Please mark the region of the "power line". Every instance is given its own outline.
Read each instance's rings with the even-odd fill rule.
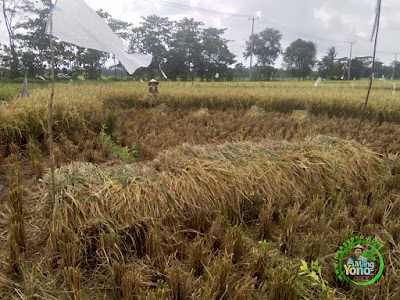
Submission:
[[[396,54],[396,52],[391,51],[393,52],[387,51],[377,51],[379,50],[375,51],[378,53],[385,54]]]
[[[260,22],[270,26],[274,26],[279,28],[283,31],[291,32],[299,35],[306,36],[310,38],[321,40],[323,40],[336,43],[348,43],[348,41],[342,40],[337,40],[329,39],[321,37],[316,36],[302,32],[291,29],[291,28],[268,21],[265,21],[261,20]]]
[[[230,16],[235,17],[247,18],[249,16],[247,15],[230,13],[212,10],[196,7],[170,2],[162,0],[143,0],[147,2],[148,2],[165,6],[168,6],[183,9],[188,9],[196,11],[208,13],[213,14]]]
[[[224,12],[186,5],[168,1],[162,0],[144,0],[144,1],[155,4],[172,7],[185,10],[190,10],[205,13],[223,16],[233,17],[240,18],[249,18],[249,15]],[[279,28],[281,31],[293,34],[293,33],[298,35],[307,37],[316,40],[325,41],[335,43],[349,43],[352,41],[344,40],[335,40],[317,36],[299,31],[292,29],[289,27],[265,20],[259,20],[259,22],[265,24],[269,26],[273,26]],[[396,52],[377,51],[377,53],[388,54],[393,54]]]
[[[187,9],[206,13],[236,17],[244,18],[248,18],[249,15],[230,13],[212,10],[196,7],[186,5],[170,2],[163,0],[144,0],[144,1],[165,6],[168,6],[186,10]],[[338,40],[334,40],[316,36],[301,32],[297,31],[285,26],[275,23],[268,21],[260,20],[260,22],[270,26],[278,27],[283,29],[283,31],[287,31],[295,33],[301,35],[310,37],[315,39],[324,40],[332,42],[337,42],[346,43],[349,41]]]

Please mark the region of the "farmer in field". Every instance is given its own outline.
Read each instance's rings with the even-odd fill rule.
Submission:
[[[150,106],[153,107],[157,106],[158,104],[158,95],[159,93],[158,88],[159,82],[154,79],[153,79],[148,82],[149,101]]]

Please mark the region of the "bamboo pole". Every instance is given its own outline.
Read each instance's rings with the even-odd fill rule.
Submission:
[[[376,19],[376,25],[374,24],[376,27],[375,38],[373,54],[373,60],[371,70],[369,86],[366,98],[361,115],[359,124],[356,132],[354,136],[355,140],[358,141],[359,139],[359,134],[361,127],[365,114],[365,112],[367,105],[371,89],[373,80],[375,63],[376,53],[377,41],[379,28],[380,16],[381,4],[381,0],[378,0],[377,12]]]
[[[58,206],[55,200],[55,169],[54,164],[53,141],[53,133],[52,129],[53,117],[53,110],[54,88],[55,77],[54,66],[55,65],[54,58],[53,35],[52,37],[53,25],[52,18],[53,8],[52,1],[50,1],[50,18],[49,22],[50,28],[50,32],[49,36],[51,53],[51,60],[52,64],[51,73],[51,94],[49,103],[48,118],[48,131],[50,160],[51,172],[51,180],[50,199],[54,206],[53,214],[58,210]]]

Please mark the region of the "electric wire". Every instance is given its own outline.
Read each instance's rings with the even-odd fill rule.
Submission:
[[[144,1],[155,4],[172,7],[185,10],[190,10],[205,13],[223,16],[227,16],[241,18],[249,18],[250,15],[232,13],[224,12],[186,5],[168,1],[162,0],[144,0]],[[335,43],[348,43],[351,41],[345,40],[335,40],[317,36],[299,31],[295,30],[283,25],[278,24],[274,22],[268,21],[264,19],[259,19],[258,22],[269,26],[273,26],[288,34],[294,34],[307,37],[316,40]],[[395,54],[395,51],[377,51],[378,53],[385,54]]]

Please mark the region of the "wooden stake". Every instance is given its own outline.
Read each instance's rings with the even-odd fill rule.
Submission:
[[[53,43],[52,28],[53,30],[52,18],[53,6],[50,0],[50,33],[49,37],[50,41],[51,57],[52,64],[51,73],[51,95],[49,103],[48,120],[49,147],[50,156],[51,176],[51,186],[50,199],[54,206],[53,214],[58,210],[58,206],[55,199],[55,169],[54,164],[53,141],[53,133],[52,129],[53,117],[52,111],[53,107],[54,89],[55,75],[54,68],[55,64],[54,59],[54,50]]]

